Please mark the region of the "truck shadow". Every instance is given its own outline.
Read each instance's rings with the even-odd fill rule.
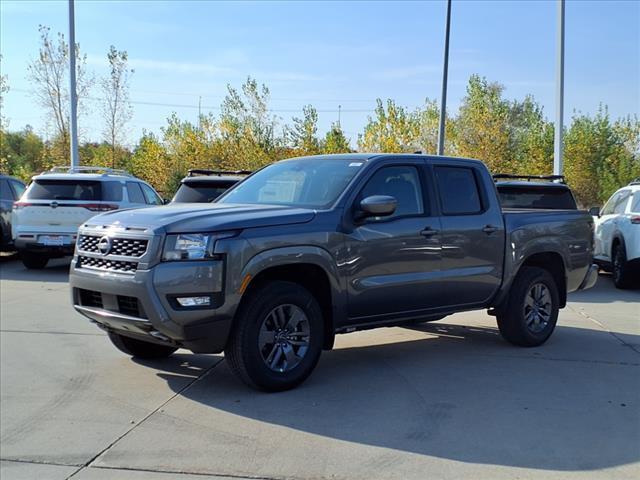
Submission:
[[[516,348],[505,344],[495,329],[434,323],[416,327],[409,341],[399,328],[389,332],[388,343],[373,345],[367,338],[361,346],[343,346],[347,341],[339,341],[336,350],[324,353],[314,374],[297,389],[277,394],[265,394],[248,389],[233,376],[224,361],[203,379],[181,392],[180,379],[185,372],[176,365],[158,374],[180,395],[207,408],[193,413],[199,424],[208,424],[212,435],[225,434],[218,426],[221,416],[235,415],[233,426],[258,445],[265,438],[252,435],[256,420],[265,424],[258,430],[273,429],[277,436],[279,427],[338,440],[394,450],[378,455],[395,457],[401,462],[405,453],[416,454],[464,462],[546,470],[587,471],[629,464],[640,460],[640,369],[640,357],[605,332],[561,326],[545,346],[535,349]],[[298,454],[296,448],[285,455]]]

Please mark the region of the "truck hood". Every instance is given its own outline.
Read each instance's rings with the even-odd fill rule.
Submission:
[[[314,218],[315,210],[287,206],[207,203],[208,204],[179,204],[147,208],[121,210],[98,215],[90,219],[86,224],[91,225],[110,226],[122,228],[150,229],[156,232],[175,233],[188,233],[229,230],[270,226],[295,224],[308,222]]]

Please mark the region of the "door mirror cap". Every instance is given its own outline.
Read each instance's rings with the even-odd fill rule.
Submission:
[[[361,217],[382,217],[391,215],[395,212],[397,205],[397,201],[393,196],[379,195],[375,195],[364,198],[360,203]]]
[[[591,216],[600,217],[600,207],[596,206],[589,208],[589,213]]]

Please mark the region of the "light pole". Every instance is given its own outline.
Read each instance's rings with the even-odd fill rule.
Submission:
[[[565,0],[557,0],[557,13],[556,66],[556,115],[554,137],[554,166],[553,173],[556,175],[562,175],[563,169],[563,122],[564,100],[564,38],[565,16]]]
[[[440,110],[439,128],[437,150],[437,155],[443,155],[444,153],[445,130],[446,108],[447,85],[448,71],[449,43],[451,8],[451,0],[447,0],[447,9],[446,18],[445,37],[444,52],[443,71],[442,90]]]
[[[74,0],[69,0],[68,4],[69,16],[69,68],[70,90],[70,153],[71,169],[79,166],[78,144],[77,131],[77,102],[76,79],[76,47],[75,38],[74,15]]]

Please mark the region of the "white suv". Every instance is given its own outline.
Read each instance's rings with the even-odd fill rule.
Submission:
[[[12,235],[15,245],[25,266],[31,269],[40,269],[45,267],[49,259],[72,255],[79,226],[98,213],[112,210],[162,205],[164,201],[151,186],[123,171],[99,167],[57,167],[49,171],[33,177],[32,181],[20,199],[14,203],[12,213]]]
[[[637,179],[614,193],[600,212],[596,208],[593,213],[597,216],[595,223],[595,244],[594,259],[603,269],[612,271],[615,285],[619,288],[628,288],[636,282],[640,283],[640,179]]]

